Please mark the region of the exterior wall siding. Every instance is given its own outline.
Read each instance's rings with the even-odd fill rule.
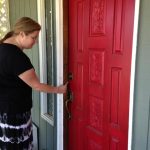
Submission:
[[[133,141],[132,150],[150,150],[150,28],[149,30],[150,24],[150,10],[149,12],[150,1],[148,0],[141,0],[140,8],[139,25],[139,32],[137,50],[136,72],[135,83],[135,89],[134,108],[134,115],[133,134]]]
[[[54,133],[54,128],[52,127],[43,120],[40,116],[40,93],[35,91],[33,91],[33,102],[32,117],[33,121],[36,125],[38,127],[39,143],[39,150],[53,150],[54,144],[53,145]],[[37,20],[37,0],[10,0],[9,2],[10,22],[10,26],[12,27],[17,19],[21,17],[26,16],[30,17],[36,20]],[[39,75],[39,55],[38,44],[37,44],[30,50],[26,50],[25,52],[29,57],[38,75]]]

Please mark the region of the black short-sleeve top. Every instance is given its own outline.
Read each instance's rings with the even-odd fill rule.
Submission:
[[[32,91],[31,87],[27,85],[24,81],[23,81],[17,76],[28,70],[34,67],[32,65],[30,60],[26,54],[19,48],[15,45],[6,43],[2,43],[1,45],[0,43],[0,112],[8,112],[12,113],[29,111],[31,109],[32,105]]]

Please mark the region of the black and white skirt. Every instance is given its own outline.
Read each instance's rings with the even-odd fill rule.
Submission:
[[[17,114],[0,113],[0,150],[32,150],[33,148],[33,141],[32,130],[32,126],[31,111],[23,113]]]

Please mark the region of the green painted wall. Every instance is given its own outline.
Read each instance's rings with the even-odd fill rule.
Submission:
[[[150,0],[141,0],[139,22],[139,33],[137,49],[137,53],[136,70],[135,86],[134,111],[134,115],[133,134],[133,145],[132,150],[150,150],[150,7],[149,9],[150,4]]]
[[[40,95],[38,92],[34,91],[33,92],[33,101],[32,118],[34,123],[38,126],[39,130],[39,150],[53,150],[55,149],[54,142],[54,127],[51,126],[44,121],[40,116]],[[36,20],[37,20],[37,0],[11,0],[9,1],[10,13],[10,25],[13,26],[13,25],[17,19],[21,17],[26,16],[30,17]],[[38,75],[39,75],[39,54],[38,45],[36,45],[30,50],[26,50],[25,52],[30,58],[33,64]]]

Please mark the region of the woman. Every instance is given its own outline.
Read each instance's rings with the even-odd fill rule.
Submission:
[[[11,32],[7,33],[5,37],[0,41],[0,149],[5,150],[32,150],[33,145],[32,144],[32,122],[31,118],[32,98],[32,88],[38,91],[49,93],[66,93],[67,84],[56,87],[45,84],[40,82],[30,61],[23,51],[23,49],[30,49],[37,41],[38,36],[41,29],[41,26],[35,21],[28,17],[24,17],[19,19],[14,26],[14,28]]]

